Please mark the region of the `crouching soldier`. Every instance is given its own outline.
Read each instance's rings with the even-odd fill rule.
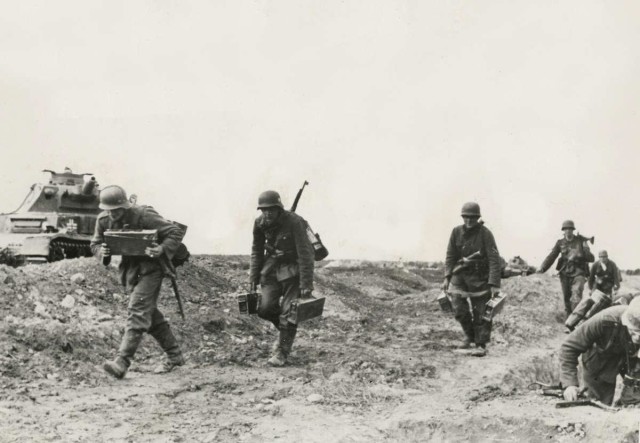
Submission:
[[[116,360],[104,362],[103,369],[115,378],[123,378],[128,369],[145,332],[151,335],[158,343],[166,354],[165,362],[155,369],[156,373],[167,372],[184,363],[183,355],[167,321],[157,307],[157,303],[164,275],[160,260],[171,259],[179,246],[183,233],[177,226],[161,217],[152,207],[133,206],[127,199],[124,189],[116,185],[105,187],[100,193],[100,208],[104,210],[98,217],[91,245],[92,253],[106,265],[110,263],[111,253],[104,240],[104,232],[108,229],[153,229],[157,231],[159,245],[145,249],[146,256],[123,256],[119,268],[120,279],[130,297],[125,331]]]
[[[592,265],[588,281],[588,285],[591,293],[596,289],[610,296],[613,296],[613,292],[618,290],[620,287],[620,272],[615,262],[609,259],[608,254],[606,250],[601,250],[598,255],[600,259]]]
[[[625,384],[629,381],[637,384],[640,389],[640,381],[637,377],[638,353],[640,346],[640,297],[635,297],[628,306],[614,306],[598,313],[572,332],[560,347],[560,381],[565,388],[563,397],[569,401],[575,401],[580,391],[577,373],[578,359],[582,354],[583,374],[583,385],[588,389],[590,396],[606,404],[611,404],[614,396],[617,375],[621,374],[625,379]]]
[[[465,334],[464,341],[457,352],[483,357],[486,353],[486,345],[490,340],[492,322],[482,319],[487,304],[493,297],[499,295],[501,279],[501,263],[499,253],[492,233],[480,220],[480,208],[477,203],[471,202],[463,205],[461,213],[464,223],[453,229],[448,244],[445,263],[445,277],[443,288],[450,295],[456,320],[460,323]],[[476,348],[471,347],[474,343]]]
[[[273,366],[284,366],[291,351],[296,334],[297,326],[290,317],[292,303],[300,297],[310,297],[313,289],[314,249],[306,233],[306,222],[295,213],[284,210],[279,194],[274,191],[265,191],[258,198],[258,208],[262,213],[255,221],[253,229],[253,238],[250,269],[250,281],[253,292],[260,283],[261,299],[258,314],[261,318],[270,321],[279,332],[279,338],[273,349],[273,353],[268,363]]]

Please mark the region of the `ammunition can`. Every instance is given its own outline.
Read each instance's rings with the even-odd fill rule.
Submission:
[[[452,304],[446,292],[443,291],[438,295],[437,300],[439,304],[442,311],[445,312],[452,312],[453,310]]]
[[[257,314],[259,305],[261,297],[259,293],[249,293],[245,294],[241,294],[237,296],[239,308],[240,313],[251,314]]]

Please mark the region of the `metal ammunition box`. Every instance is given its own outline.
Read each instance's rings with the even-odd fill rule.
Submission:
[[[157,230],[117,230],[106,230],[104,233],[104,239],[111,251],[111,255],[143,256],[147,247],[151,247],[153,243],[157,242]]]
[[[237,296],[239,308],[240,313],[253,314],[257,314],[260,303],[261,297],[260,293],[249,293],[245,294],[241,294]]]
[[[317,298],[311,297],[309,298],[301,298],[295,301],[291,305],[291,311],[288,319],[291,323],[296,324],[318,317],[322,315],[325,301],[324,297]]]
[[[442,311],[445,312],[452,312],[453,310],[452,304],[448,296],[445,292],[442,292],[438,295],[437,300],[438,302]]]
[[[501,292],[497,297],[493,298],[487,303],[484,314],[482,315],[482,319],[486,321],[491,321],[503,308],[505,301],[507,297],[507,294]]]

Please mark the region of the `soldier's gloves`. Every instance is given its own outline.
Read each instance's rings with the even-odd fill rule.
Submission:
[[[447,292],[449,287],[450,282],[450,278],[445,278],[442,285],[442,290],[445,292]]]
[[[576,386],[569,386],[564,390],[563,395],[564,399],[567,401],[575,401],[578,399],[580,391],[578,387]]]
[[[493,298],[497,297],[500,293],[500,287],[490,286],[491,297]]]
[[[302,298],[310,298],[312,295],[312,290],[310,289],[301,289],[300,294]]]
[[[103,257],[110,257],[111,253],[110,254],[110,249],[106,243],[102,243],[100,249],[100,255]]]

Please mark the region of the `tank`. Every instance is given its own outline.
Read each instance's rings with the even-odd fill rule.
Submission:
[[[32,184],[30,191],[18,209],[10,213],[0,214],[0,249],[4,252],[3,256],[12,255],[14,264],[51,262],[69,258],[91,256],[90,242],[98,215],[101,211],[98,206],[99,202],[99,186],[93,174],[89,173],[76,174],[66,167],[62,173],[44,169],[49,178],[43,183]]]

